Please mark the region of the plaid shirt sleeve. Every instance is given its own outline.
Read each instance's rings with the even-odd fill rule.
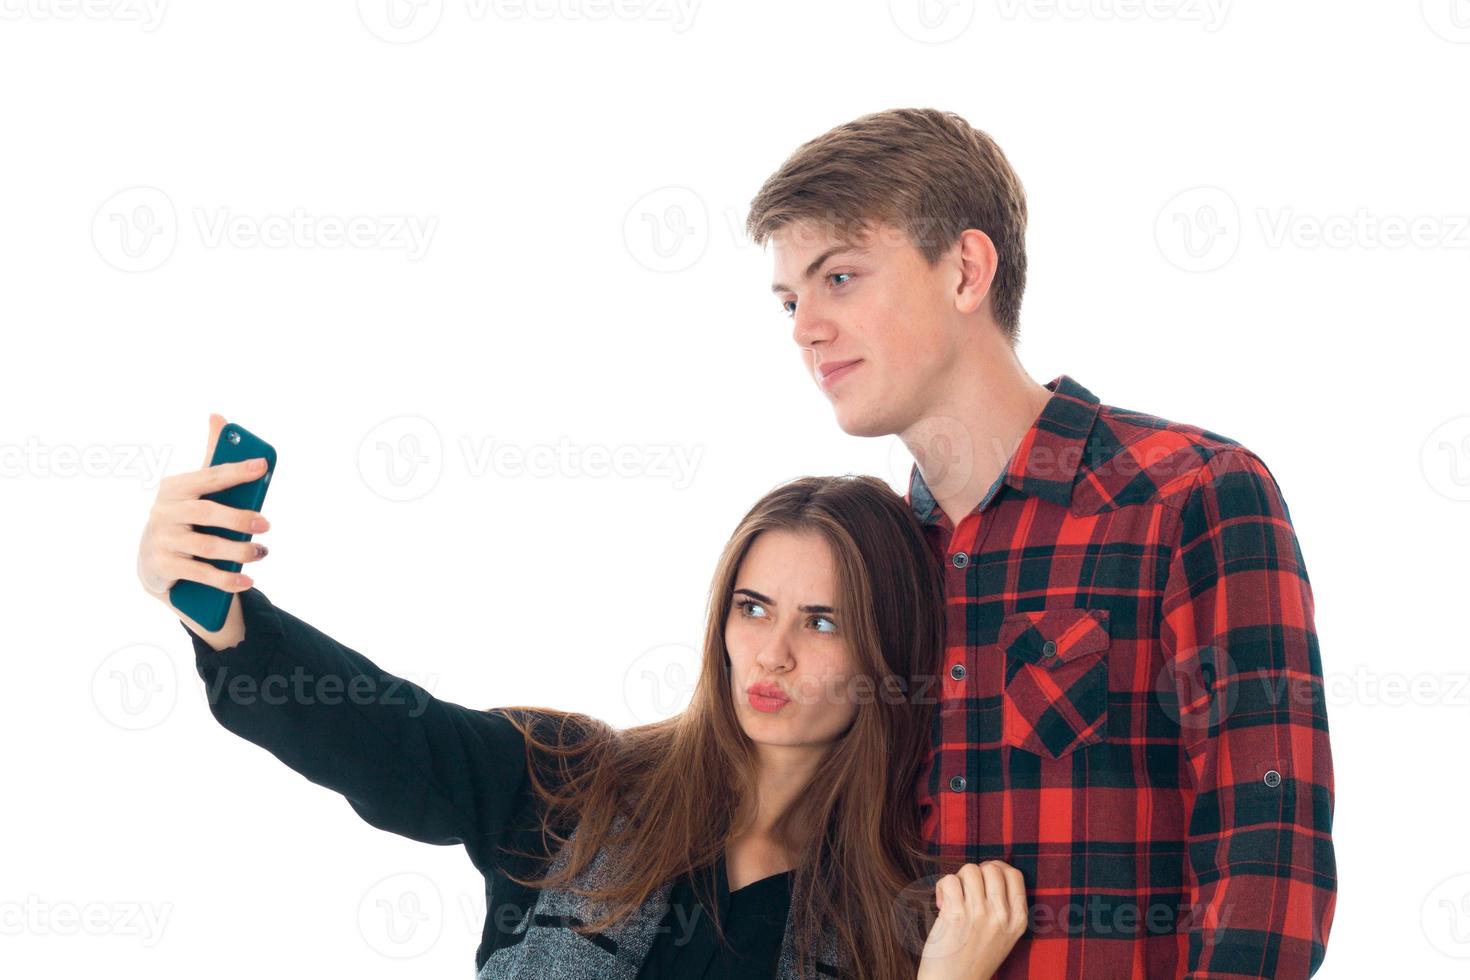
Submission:
[[[1304,561],[1279,487],[1262,460],[1240,447],[1217,452],[1199,469],[1179,512],[1179,527],[1163,598],[1161,644],[1178,702],[1189,871],[1188,952],[1178,976],[1190,978],[1245,977],[1305,978],[1316,972],[1324,957],[1336,898],[1336,870],[1331,834],[1334,790],[1320,655],[1313,619],[1313,600]]]

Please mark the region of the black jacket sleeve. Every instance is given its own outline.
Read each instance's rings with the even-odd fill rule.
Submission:
[[[494,867],[492,853],[526,786],[525,743],[519,731],[499,712],[473,709],[433,697],[420,686],[381,670],[367,658],[271,603],[265,594],[254,588],[239,594],[246,630],[244,641],[217,652],[180,620],[193,642],[196,664],[213,715],[226,729],[264,748],[307,779],[342,794],[355,811],[371,825],[416,840],[441,845],[464,844],[471,859],[484,872]]]

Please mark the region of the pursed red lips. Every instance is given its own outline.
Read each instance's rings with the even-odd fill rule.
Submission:
[[[848,374],[855,365],[861,363],[861,359],[851,359],[843,361],[825,362],[818,365],[819,384],[825,389]]]
[[[752,706],[761,711],[770,712],[778,710],[792,699],[776,685],[768,683],[757,683],[747,689],[748,699]]]

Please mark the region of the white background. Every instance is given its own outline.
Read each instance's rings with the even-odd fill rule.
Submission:
[[[1338,907],[1322,977],[1462,977],[1470,963],[1470,872],[1464,768],[1469,697],[1464,620],[1470,479],[1465,286],[1470,267],[1464,96],[1470,76],[1470,5],[1462,0],[1278,4],[1193,0],[709,3],[435,0],[420,5],[346,4],[0,0],[0,305],[5,373],[0,392],[6,686],[0,856],[0,973],[30,977],[470,976],[483,913],[482,881],[459,849],[422,845],[369,828],[347,805],[213,722],[180,624],[136,584],[135,546],[161,476],[202,466],[208,412],[220,412],[278,447],[267,560],[249,567],[273,601],[441,697],[471,705],[554,704],[628,724],[675,710],[667,692],[698,647],[713,560],[745,509],[777,483],[805,473],[874,472],[902,491],[910,460],[897,440],[846,437],[808,376],[769,286],[772,260],[740,231],[751,195],[797,144],[864,112],[907,105],[953,109],[998,139],[1024,181],[1032,209],[1021,359],[1040,383],[1067,372],[1106,402],[1208,427],[1259,452],[1285,491],[1315,591],[1337,783]],[[625,470],[598,476],[586,454],[622,449]],[[547,469],[518,468],[506,452],[547,453]]]

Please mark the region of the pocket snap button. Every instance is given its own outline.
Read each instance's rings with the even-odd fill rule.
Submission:
[[[1059,760],[1077,750],[1108,740],[1109,658],[1109,610],[1089,607],[1020,610],[1003,618],[995,641],[1005,659],[1001,705],[1001,743],[1050,760]]]

